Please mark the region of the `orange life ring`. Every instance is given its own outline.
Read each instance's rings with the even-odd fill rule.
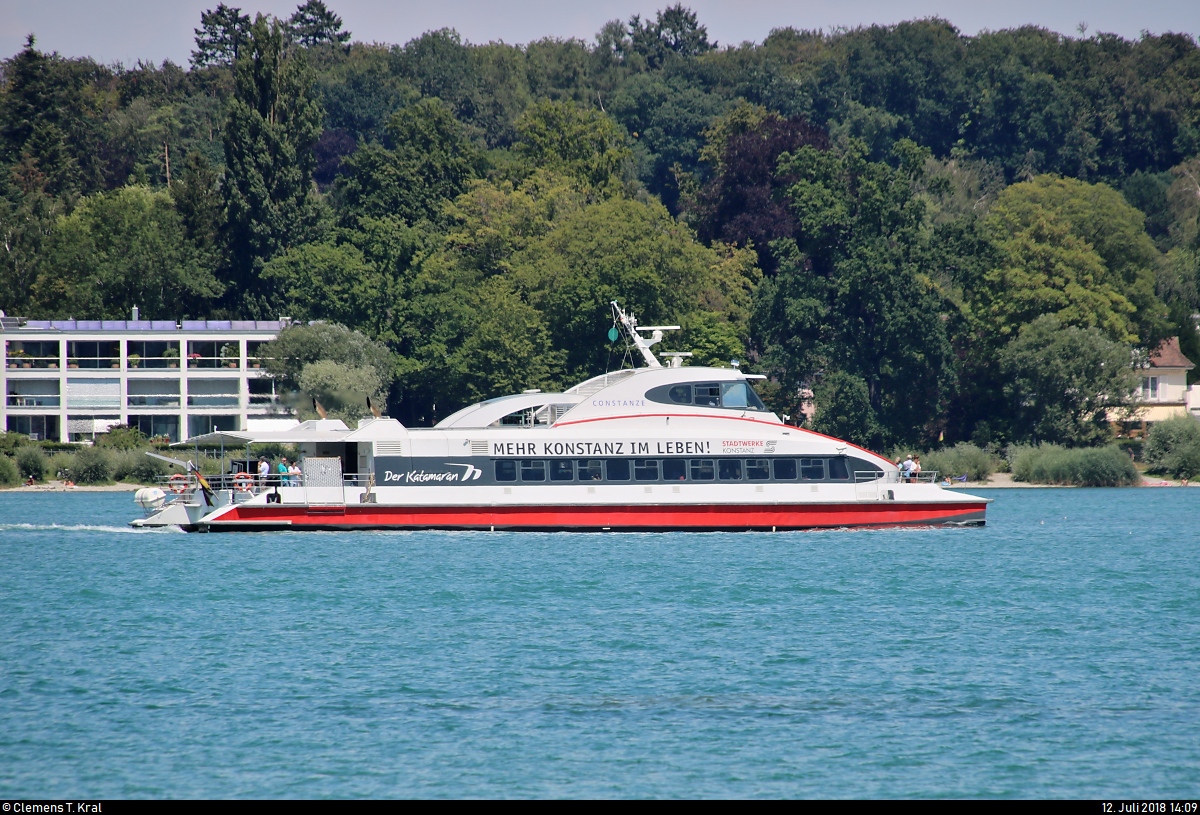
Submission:
[[[172,493],[179,494],[184,493],[187,489],[189,480],[188,476],[180,473],[176,473],[170,477],[168,485]]]
[[[239,472],[234,477],[234,485],[237,490],[243,492],[250,492],[253,488],[253,477],[249,474],[245,472]]]

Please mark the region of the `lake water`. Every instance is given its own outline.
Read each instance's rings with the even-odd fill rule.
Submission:
[[[0,797],[398,797],[415,796],[1194,797],[1200,788],[1200,489],[978,490],[994,499],[987,528],[760,534],[286,533],[199,535],[125,528],[136,508],[127,493],[0,493]]]

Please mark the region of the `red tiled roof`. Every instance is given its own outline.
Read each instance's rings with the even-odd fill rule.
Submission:
[[[1181,351],[1178,337],[1172,337],[1163,341],[1149,356],[1149,363],[1151,367],[1164,368],[1180,368],[1193,369],[1195,366]]]

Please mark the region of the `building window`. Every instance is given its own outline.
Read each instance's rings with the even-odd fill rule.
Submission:
[[[127,384],[127,406],[132,407],[178,407],[180,403],[180,384],[179,379],[130,379]]]
[[[59,362],[59,352],[60,346],[57,341],[5,341],[6,349],[7,367],[11,369],[30,368],[57,369]]]
[[[134,427],[141,433],[148,438],[159,442],[166,441],[173,443],[180,441],[179,434],[180,423],[177,415],[161,415],[130,415],[128,419],[129,426]]]
[[[60,407],[60,395],[59,380],[55,379],[43,380],[30,380],[8,379],[6,389],[6,407],[13,408]]]
[[[68,341],[68,368],[93,369],[120,368],[120,341]]]
[[[126,341],[127,369],[161,369],[178,368],[180,353],[179,343],[174,341],[139,341]]]
[[[1154,376],[1152,377],[1143,377],[1142,384],[1142,399],[1145,401],[1154,401],[1158,400],[1159,388],[1159,377]]]
[[[59,441],[59,417],[54,415],[38,416],[20,416],[8,415],[6,421],[6,432],[23,434],[36,441],[48,440]]]
[[[74,411],[111,410],[120,410],[122,397],[119,379],[99,379],[67,378],[67,407]]]
[[[93,442],[97,436],[108,432],[113,426],[121,423],[119,416],[110,415],[108,416],[69,416],[67,421],[68,441],[73,442]]]
[[[188,438],[219,431],[239,431],[239,417],[235,415],[190,415],[188,419]]]
[[[239,403],[239,389],[240,381],[236,379],[191,379],[188,383],[188,392],[187,403],[189,407],[236,407]]]

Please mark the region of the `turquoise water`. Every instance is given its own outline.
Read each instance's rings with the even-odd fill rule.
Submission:
[[[134,509],[131,494],[0,494],[0,797],[807,796],[1195,797],[1200,790],[1200,490],[994,490],[987,528],[761,534],[289,533],[198,535],[125,529]]]

